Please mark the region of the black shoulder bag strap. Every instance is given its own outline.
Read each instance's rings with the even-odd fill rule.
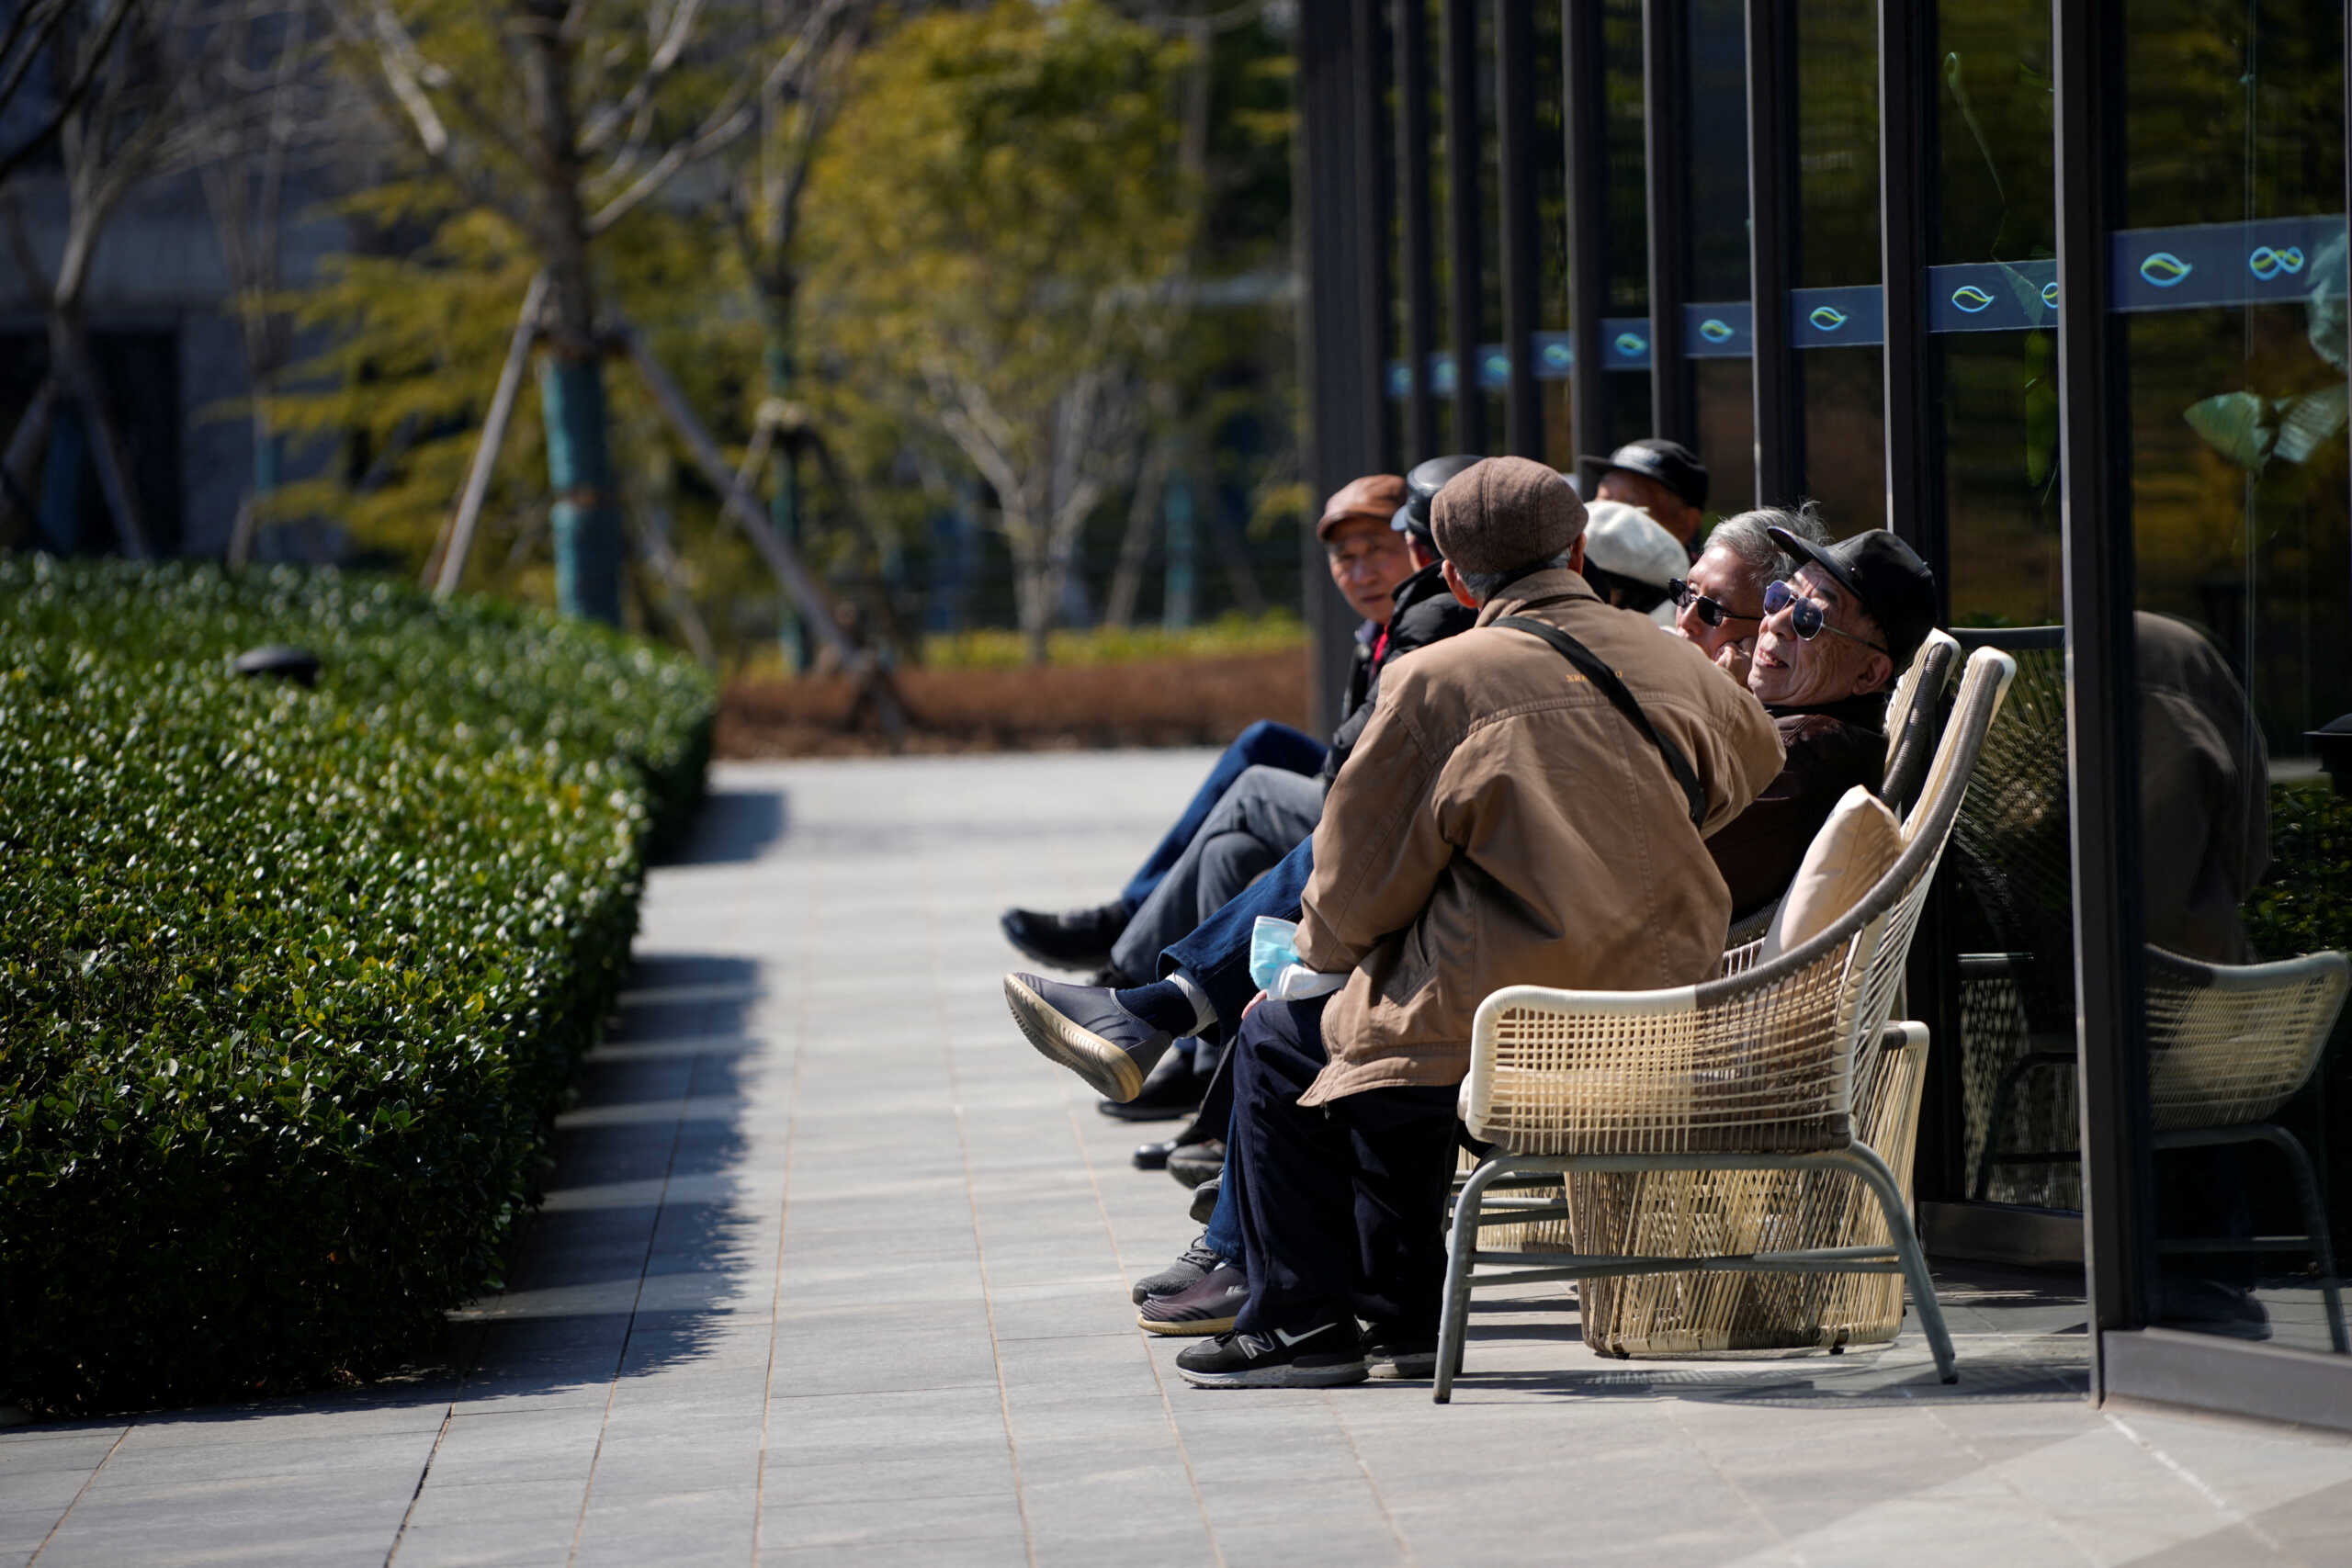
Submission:
[[[1557,627],[1530,617],[1506,615],[1490,624],[1531,633],[1544,639],[1588,678],[1658,751],[1685,795],[1689,815],[1695,827],[1702,828],[1705,818],[1705,794],[1686,755],[1673,741],[1659,732],[1616,673],[1585,645]]]

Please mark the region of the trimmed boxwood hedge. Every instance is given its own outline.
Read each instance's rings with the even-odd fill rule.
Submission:
[[[627,964],[645,860],[658,838],[681,831],[700,795],[717,694],[692,663],[603,629],[482,600],[441,604],[391,582],[287,569],[248,572],[0,556],[0,1397],[57,1410],[220,1398],[384,1372],[417,1353],[450,1305],[494,1285],[509,1224],[532,1196],[549,1121],[572,1064],[594,1040]],[[266,643],[300,644],[323,661],[317,689],[232,674],[233,654]]]

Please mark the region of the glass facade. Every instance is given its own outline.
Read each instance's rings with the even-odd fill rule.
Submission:
[[[1406,114],[1408,32],[1426,32],[1421,140],[1398,132],[1378,212],[1399,212],[1391,254],[1433,254],[1434,284],[1416,305],[1406,264],[1385,298],[1349,299],[1336,270],[1306,280],[1318,320],[1385,318],[1399,350],[1419,331],[1427,365],[1391,354],[1381,404],[1408,401],[1418,371],[1445,412],[1426,452],[1385,407],[1353,427],[1386,430],[1390,449],[1352,455],[1382,468],[1506,437],[1505,389],[1532,376],[1527,449],[1553,462],[1650,433],[1690,442],[1713,471],[1713,512],[1815,497],[1837,534],[1891,526],[1940,565],[1948,623],[1965,644],[2003,647],[2020,667],[1914,955],[1909,1008],[1936,1038],[1916,1176],[1927,1233],[1974,1256],[2081,1257],[2099,1345],[2098,1387],[2352,1426],[2352,1375],[2335,1272],[2352,1238],[2352,1062],[2341,1010],[2352,928],[2352,761],[2331,761],[2329,726],[2352,722],[2352,429],[2347,397],[2346,6],[2278,0],[1822,0],[1786,9],[1746,0],[1398,0],[1383,27],[1393,116]],[[1514,120],[1509,40],[1524,36],[1535,69],[1527,111]],[[1311,179],[1308,223],[1348,225],[1358,208]],[[1354,386],[1319,382],[1318,430],[1341,431]],[[1444,384],[1460,344],[1480,379],[1475,410]],[[1467,36],[1483,65],[1465,75],[1446,47]],[[1536,296],[1513,320],[1508,292],[1521,275]],[[1444,100],[1476,94],[1469,121]]]

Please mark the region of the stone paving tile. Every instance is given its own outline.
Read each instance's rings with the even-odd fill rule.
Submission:
[[[1609,1362],[1582,1348],[1570,1292],[1537,1286],[1480,1294],[1455,1403],[1435,1408],[1424,1382],[1315,1392],[1192,1390],[1172,1367],[1185,1342],[1138,1335],[1126,1282],[1164,1264],[1194,1233],[1175,1183],[1129,1168],[1132,1148],[1175,1127],[1102,1118],[1082,1084],[1036,1060],[1003,1014],[998,909],[1092,902],[1118,885],[1198,777],[1204,752],[722,767],[701,840],[652,878],[617,1034],[592,1058],[559,1128],[548,1203],[523,1232],[508,1292],[455,1314],[473,1367],[353,1393],[0,1432],[0,1562],[495,1564],[1742,1564],[2342,1562],[2352,1528],[2352,1439],[2164,1411],[2086,1406],[2084,1312],[2061,1279],[1967,1272],[1944,1281],[1964,1381],[1939,1385],[1915,1329],[1887,1349],[1771,1362]]]

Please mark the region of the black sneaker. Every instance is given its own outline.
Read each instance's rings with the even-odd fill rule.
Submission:
[[[1132,1100],[1143,1089],[1147,1074],[1173,1042],[1171,1033],[1150,1025],[1118,1005],[1114,992],[1015,973],[1004,979],[1005,995],[1014,1020],[1031,1043],[1047,1058],[1072,1070],[1108,1100]]]
[[[1000,927],[1009,942],[1027,957],[1053,966],[1081,971],[1093,971],[1110,966],[1112,950],[1134,912],[1134,908],[1123,900],[1097,907],[1059,912],[1011,908],[1001,917]]]
[[[1208,1245],[1204,1232],[1190,1244],[1170,1266],[1136,1282],[1131,1290],[1131,1300],[1139,1305],[1151,1296],[1174,1294],[1188,1288],[1223,1262],[1219,1254]]]
[[[1172,1120],[1190,1117],[1198,1107],[1201,1097],[1201,1081],[1193,1073],[1188,1053],[1172,1050],[1162,1055],[1148,1075],[1139,1092],[1131,1100],[1124,1101],[1107,1100],[1098,1102],[1097,1110],[1106,1116],[1127,1121]]]
[[[1171,1337],[1219,1335],[1230,1331],[1250,1293],[1245,1271],[1222,1260],[1190,1287],[1170,1294],[1154,1294],[1141,1303],[1137,1325],[1148,1332]]]
[[[1438,1337],[1434,1331],[1422,1334],[1398,1333],[1373,1324],[1363,1334],[1363,1353],[1370,1377],[1386,1380],[1433,1378],[1436,1366]]]
[[[1175,1359],[1179,1373],[1194,1385],[1209,1387],[1328,1387],[1361,1383],[1368,1375],[1352,1322],[1329,1321],[1300,1331],[1278,1330],[1266,1334],[1231,1332],[1187,1348]]]

